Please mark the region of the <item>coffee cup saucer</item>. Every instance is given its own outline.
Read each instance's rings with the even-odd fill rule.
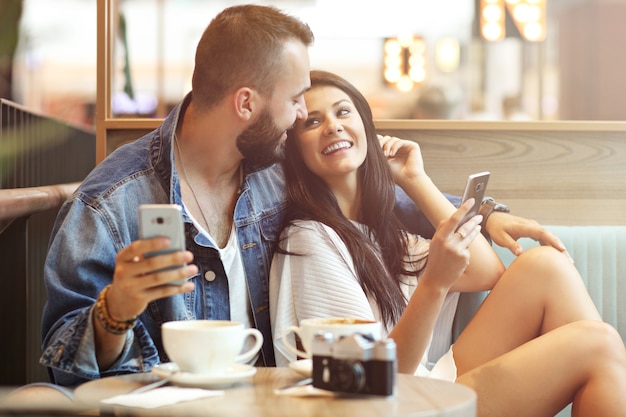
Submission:
[[[301,375],[307,377],[312,377],[312,359],[302,359],[289,363],[289,367],[296,372]]]
[[[169,378],[174,385],[189,387],[214,388],[226,388],[238,382],[255,374],[257,370],[254,366],[235,363],[228,367],[224,373],[218,374],[198,374],[186,372],[180,372],[178,365],[172,362],[158,364],[152,368],[152,372],[156,375],[162,378]]]

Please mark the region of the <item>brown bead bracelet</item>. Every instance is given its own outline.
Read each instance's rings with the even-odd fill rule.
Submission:
[[[117,321],[111,317],[108,311],[106,301],[106,296],[110,288],[110,283],[101,291],[95,305],[95,317],[102,327],[109,333],[117,335],[121,335],[125,333],[136,325],[137,319],[136,317],[125,321]]]

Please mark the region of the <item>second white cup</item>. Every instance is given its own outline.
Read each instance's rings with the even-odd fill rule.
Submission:
[[[298,356],[304,358],[311,358],[311,344],[315,335],[320,332],[325,333],[331,333],[336,340],[341,336],[351,335],[357,333],[368,334],[378,341],[381,337],[381,327],[380,322],[356,318],[349,318],[332,317],[328,318],[305,319],[300,321],[300,326],[289,326],[283,330],[281,336],[285,346],[293,353]],[[290,342],[290,333],[298,335],[302,343],[304,351],[300,350]]]

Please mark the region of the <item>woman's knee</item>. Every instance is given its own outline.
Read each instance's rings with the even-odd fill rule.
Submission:
[[[536,246],[527,249],[519,255],[513,263],[550,264],[560,264],[564,262],[571,264],[571,262],[567,256],[553,247],[551,246]]]
[[[626,349],[621,336],[615,328],[606,322],[590,320],[583,320],[568,324],[567,326],[573,329],[572,342],[573,346],[586,346],[586,350],[580,354],[602,361],[620,362],[626,366]]]
[[[509,268],[511,272],[515,271],[518,274],[529,280],[534,279],[538,279],[544,282],[548,279],[552,278],[576,280],[582,282],[581,276],[568,256],[550,246],[537,246],[526,250],[513,261]]]

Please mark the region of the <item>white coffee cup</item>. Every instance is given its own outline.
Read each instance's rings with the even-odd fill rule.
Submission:
[[[290,326],[282,330],[281,336],[286,348],[299,357],[307,358],[311,358],[311,344],[315,335],[319,333],[331,333],[336,341],[341,336],[351,335],[357,333],[368,334],[378,341],[381,337],[381,327],[380,323],[376,321],[356,318],[329,317],[325,318],[305,319],[300,321],[300,326]],[[291,343],[289,336],[292,333],[298,335],[302,343],[304,351],[299,349]]]
[[[171,360],[179,367],[180,371],[197,374],[223,374],[232,364],[250,361],[261,349],[263,342],[263,336],[259,330],[251,328],[245,329],[242,323],[224,320],[184,320],[167,322],[162,324],[162,340],[165,351]],[[242,352],[246,337],[252,337],[256,340],[254,344],[247,352]]]

